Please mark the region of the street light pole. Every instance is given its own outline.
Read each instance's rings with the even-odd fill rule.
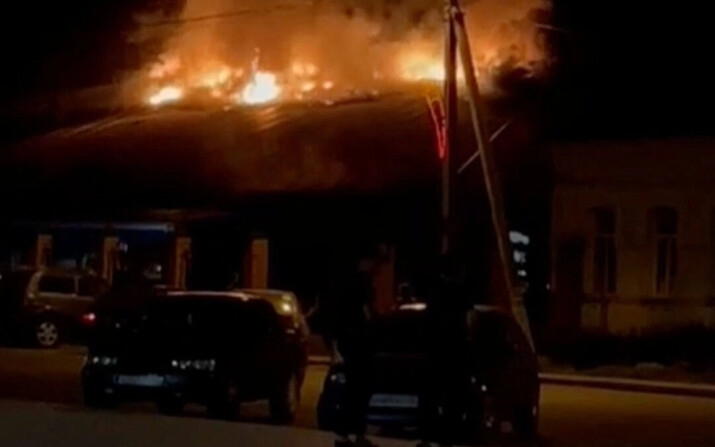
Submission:
[[[453,190],[454,170],[452,166],[457,160],[453,155],[453,149],[457,147],[458,111],[457,78],[457,37],[453,17],[451,0],[445,0],[445,35],[444,60],[445,70],[444,93],[444,133],[445,137],[444,154],[442,161],[442,231],[441,254],[444,255],[453,250],[454,239],[453,206]]]
[[[511,244],[509,240],[505,214],[502,189],[498,177],[488,130],[485,123],[479,87],[476,77],[469,38],[464,21],[464,15],[458,0],[445,0],[449,5],[448,12],[451,32],[455,34],[467,89],[472,123],[474,132],[480,152],[481,165],[487,193],[491,209],[491,217],[504,279],[509,298],[508,307],[531,341],[531,332],[522,297],[516,291],[514,282]],[[446,76],[456,84],[456,67],[453,73]],[[449,138],[453,135],[448,133],[448,144],[452,144]],[[452,122],[456,126],[456,112]],[[451,68],[448,64],[446,68]]]

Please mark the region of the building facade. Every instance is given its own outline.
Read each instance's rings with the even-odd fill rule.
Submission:
[[[715,327],[715,147],[715,141],[702,139],[648,142],[644,141],[584,143],[559,145],[552,150],[555,179],[551,215],[551,325],[559,333],[596,332],[625,335],[650,333],[694,326]]]

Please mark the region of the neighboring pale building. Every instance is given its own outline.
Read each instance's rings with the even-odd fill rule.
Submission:
[[[651,141],[617,141],[561,144],[552,149],[555,184],[551,212],[551,290],[550,321],[555,334],[572,334],[582,331],[605,332],[615,334],[638,334],[668,330],[689,326],[715,326],[715,139],[683,139]]]

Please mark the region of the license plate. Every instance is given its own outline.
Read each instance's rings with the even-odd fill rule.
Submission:
[[[159,387],[163,386],[164,382],[164,377],[157,375],[120,375],[116,377],[117,384],[122,385],[136,386],[143,387]]]
[[[414,395],[390,394],[373,394],[370,400],[370,407],[393,408],[417,408],[419,404],[419,400],[418,396]]]

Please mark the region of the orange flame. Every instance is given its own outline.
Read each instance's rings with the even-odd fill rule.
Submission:
[[[181,100],[184,96],[184,92],[182,88],[174,85],[170,85],[162,88],[148,98],[148,103],[153,106],[158,106],[177,102]]]
[[[266,72],[256,71],[251,80],[238,94],[236,99],[240,103],[251,105],[256,105],[269,103],[278,100],[283,89],[278,85],[276,75]]]
[[[226,85],[232,77],[232,70],[227,67],[223,67],[216,71],[210,71],[203,74],[198,80],[198,84],[203,87],[213,89]]]
[[[400,62],[400,67],[401,75],[405,80],[412,81],[445,81],[445,68],[443,62],[426,54],[420,53],[411,53],[404,56]]]

